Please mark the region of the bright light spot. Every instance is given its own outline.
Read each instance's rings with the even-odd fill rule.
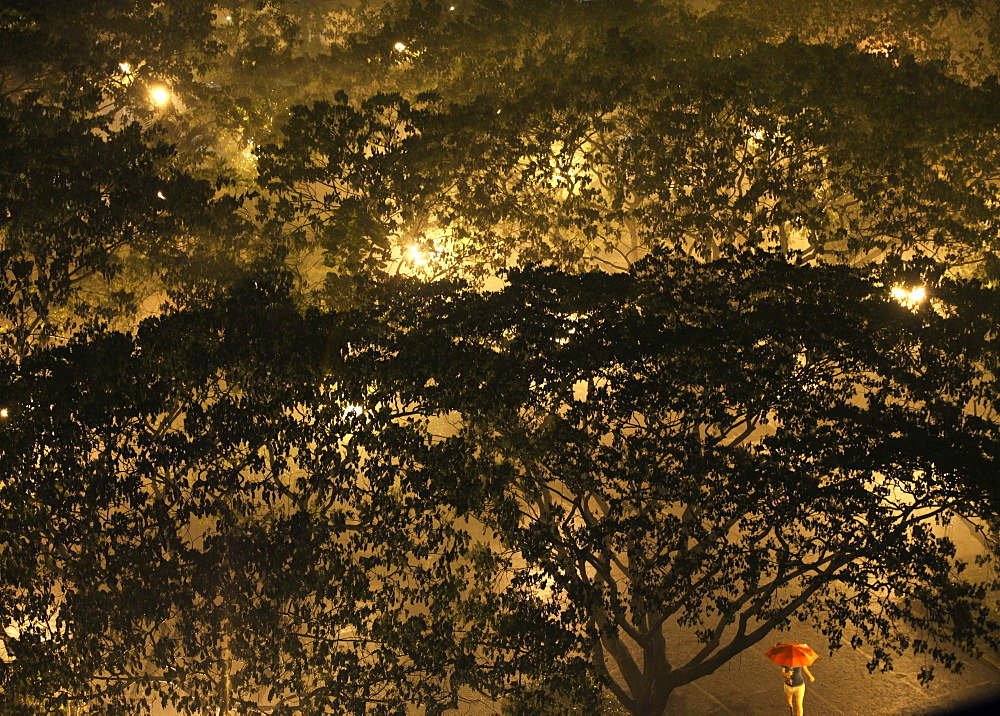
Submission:
[[[256,161],[256,157],[254,153],[255,149],[255,144],[253,141],[249,141],[246,147],[244,147],[241,153],[243,161],[245,164],[251,167],[255,165]]]
[[[158,191],[156,195],[157,197],[158,198],[162,200],[166,200],[166,198],[162,191]]]
[[[453,11],[455,10],[455,6],[450,6],[449,9],[449,11]]]
[[[118,65],[121,71],[126,74],[130,74],[132,70],[131,64],[127,62],[123,62]]]
[[[559,345],[567,345],[570,341],[570,336],[576,333],[576,327],[571,325],[567,331],[567,335],[554,338],[554,341]],[[572,313],[567,316],[567,320],[572,323],[578,322],[580,315],[577,313]]]
[[[344,408],[343,413],[344,418],[351,418],[360,416],[364,413],[364,409],[360,406],[356,405],[349,405]]]
[[[166,87],[158,86],[151,89],[150,96],[154,103],[161,106],[167,104],[170,100],[170,94]]]
[[[892,288],[891,293],[892,297],[903,306],[907,308],[913,309],[926,299],[926,288],[921,286],[910,288],[900,285]]]
[[[9,417],[9,412],[7,408],[0,408],[0,418],[4,418],[5,419]]]
[[[895,50],[895,46],[891,43],[887,42],[863,42],[861,48],[862,50],[868,53],[887,57]]]
[[[557,586],[555,580],[552,576],[547,574],[536,568],[530,570],[530,580],[525,586],[527,591],[535,597],[541,600],[546,601],[553,599],[556,593],[554,588]],[[562,570],[558,570],[562,574]]]
[[[232,17],[231,15],[227,15],[225,19],[229,22],[232,22]]]
[[[408,261],[416,265],[423,265],[427,264],[430,258],[428,252],[418,246],[411,246],[407,249],[406,256]]]
[[[394,49],[398,52],[404,52],[407,48],[405,44],[401,42],[398,42],[393,45]]]

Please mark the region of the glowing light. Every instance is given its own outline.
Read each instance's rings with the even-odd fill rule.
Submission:
[[[132,70],[131,64],[127,62],[123,62],[119,64],[120,70],[125,74],[130,74]]]
[[[398,42],[393,45],[394,49],[398,52],[403,52],[408,48],[405,44],[401,42]]]
[[[255,153],[254,154],[256,145],[253,141],[249,141],[245,147],[241,151],[242,160],[247,165],[251,167],[255,165],[257,159]]]
[[[430,257],[428,253],[419,246],[410,246],[407,250],[406,256],[410,262],[416,265],[424,265],[429,262]]]
[[[158,191],[156,195],[157,197],[158,198],[162,200],[166,200],[166,198],[162,191]]]
[[[0,408],[0,418],[4,418],[5,419],[9,417],[9,412],[7,408]]]
[[[150,97],[155,104],[162,106],[170,102],[170,93],[167,88],[160,86],[151,88],[150,93]]]
[[[232,22],[232,18],[233,19],[231,15],[227,15],[225,18],[227,22]]]
[[[354,418],[360,416],[364,413],[364,409],[360,406],[356,405],[349,405],[344,408],[343,413],[344,418]]]
[[[914,309],[926,299],[927,295],[925,287],[921,286],[910,288],[900,285],[892,287],[891,294],[894,299],[906,308]]]
[[[555,337],[554,340],[558,345],[565,345],[569,343],[572,335],[576,333],[576,327],[571,325],[568,329],[566,335],[559,337]],[[572,323],[576,323],[581,316],[577,313],[572,313],[567,316],[567,320]]]
[[[887,57],[894,52],[895,47],[892,43],[886,42],[880,43],[861,43],[866,46],[862,47],[863,51],[868,53]]]

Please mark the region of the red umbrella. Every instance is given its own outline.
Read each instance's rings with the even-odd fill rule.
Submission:
[[[810,666],[818,658],[818,654],[811,649],[807,644],[789,643],[785,642],[776,644],[766,651],[765,654],[773,663],[788,667],[793,667]]]

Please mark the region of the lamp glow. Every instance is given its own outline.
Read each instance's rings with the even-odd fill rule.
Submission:
[[[927,296],[926,287],[920,286],[910,288],[900,285],[891,288],[891,294],[894,299],[902,305],[907,308],[913,309],[925,300]]]
[[[170,94],[166,87],[158,86],[151,89],[150,94],[151,99],[156,105],[163,106],[167,104],[170,100]]]
[[[416,265],[423,265],[428,263],[430,257],[429,257],[428,253],[418,246],[410,246],[407,251],[407,257],[410,262]]]

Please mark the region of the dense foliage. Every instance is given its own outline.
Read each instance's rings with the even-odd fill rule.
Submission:
[[[361,375],[378,377],[373,400],[399,394],[421,414],[446,421],[452,430],[437,430],[436,448],[453,458],[441,466],[437,489],[462,514],[479,521],[494,540],[483,548],[506,579],[480,583],[488,602],[485,653],[514,674],[534,677],[538,693],[519,695],[541,708],[550,692],[578,686],[574,661],[554,669],[569,656],[588,659],[587,676],[609,688],[631,714],[662,714],[673,689],[711,672],[791,619],[815,623],[836,650],[844,641],[875,653],[869,668],[891,666],[892,654],[909,648],[954,666],[954,646],[973,651],[982,637],[994,646],[995,625],[985,598],[997,587],[986,577],[967,578],[943,527],[958,516],[989,524],[997,507],[997,293],[968,283],[933,279],[932,299],[914,312],[897,304],[889,289],[906,274],[796,265],[766,254],[736,254],[705,265],[682,257],[650,256],[627,274],[570,276],[542,269],[513,274],[504,291],[482,294],[434,288],[377,302],[374,312],[393,328],[368,344],[351,343]],[[546,609],[544,628],[523,618],[524,597]],[[701,645],[694,653],[681,635],[694,633]]]
[[[475,695],[526,705],[558,693],[568,703],[593,703],[604,685],[634,714],[660,713],[672,689],[708,673],[792,618],[817,623],[837,648],[845,640],[874,649],[873,669],[908,647],[954,666],[956,651],[997,645],[986,596],[994,586],[966,576],[940,526],[960,516],[984,524],[995,516],[997,445],[997,292],[933,275],[933,298],[914,312],[890,297],[899,273],[797,265],[764,254],[738,254],[707,264],[680,257],[650,257],[625,274],[571,275],[540,269],[515,273],[499,293],[402,279],[363,288],[364,307],[331,314],[298,312],[283,288],[262,277],[203,308],[144,321],[137,334],[98,333],[25,359],[3,389],[5,404],[15,405],[2,429],[3,606],[19,633],[4,693],[9,709],[30,699],[88,703],[131,713],[155,699],[194,711],[212,707],[242,713],[439,711]],[[679,663],[669,627],[696,635],[705,648]]]
[[[948,664],[994,642],[990,585],[966,576],[940,526],[969,518],[991,546],[996,523],[996,280],[1000,279],[997,6],[985,0],[798,2],[779,0],[163,0],[0,2],[0,436],[0,617],[17,660],[3,671],[0,711],[34,713],[66,704],[131,715],[158,702],[189,713],[439,712],[476,697],[528,714],[611,698],[634,714],[660,714],[673,688],[703,676],[790,619],[821,627],[832,644],[870,645],[875,669],[906,648]],[[677,656],[677,629],[701,639],[701,653]]]

